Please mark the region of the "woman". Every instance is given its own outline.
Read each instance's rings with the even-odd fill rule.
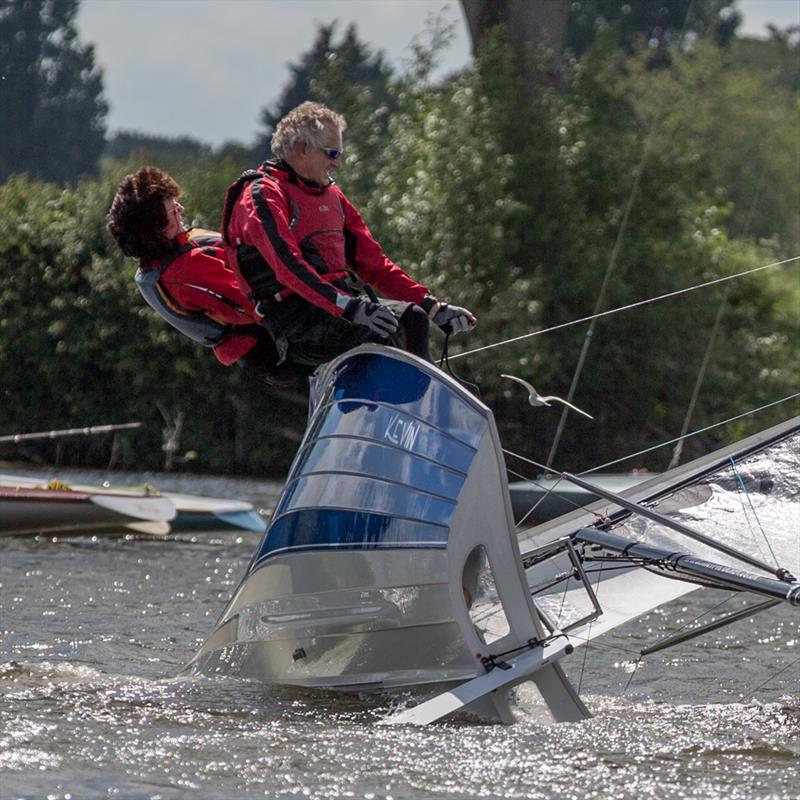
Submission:
[[[120,183],[107,216],[108,229],[123,253],[140,261],[135,281],[146,302],[166,321],[189,338],[212,349],[219,362],[226,366],[236,363],[258,379],[272,386],[289,386],[308,374],[306,370],[287,364],[278,365],[278,354],[271,336],[261,325],[261,319],[250,300],[241,293],[233,272],[224,263],[221,237],[215,232],[186,228],[182,217],[184,209],[179,200],[181,189],[169,175],[156,167],[146,166],[135,173],[126,175]]]

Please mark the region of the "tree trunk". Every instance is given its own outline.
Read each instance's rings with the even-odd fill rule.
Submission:
[[[562,50],[570,1],[566,0],[461,0],[471,39],[473,55],[477,54],[483,39],[490,30],[499,25],[504,27],[518,56],[523,60],[538,48],[550,50],[554,58],[554,71],[558,73],[558,59]]]

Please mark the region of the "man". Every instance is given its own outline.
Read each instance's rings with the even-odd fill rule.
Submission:
[[[264,316],[263,322],[276,342],[281,359],[316,366],[350,348],[367,341],[398,344],[428,360],[428,320],[450,333],[468,330],[476,324],[476,318],[466,309],[442,303],[385,256],[358,212],[334,182],[331,174],[341,166],[345,118],[319,103],[305,102],[287,114],[278,124],[271,143],[276,160],[264,162],[258,171],[248,171],[228,190],[222,222],[226,259],[238,277],[242,288]],[[359,296],[348,280],[351,270],[366,284],[396,302],[376,302],[376,297]]]
[[[182,216],[184,209],[179,201],[180,187],[167,173],[147,165],[134,174],[126,175],[120,183],[107,216],[108,229],[124,254],[140,260],[135,282],[145,300],[168,323],[198,343],[211,347],[218,361],[224,365],[238,364],[259,380],[274,386],[290,385],[306,372],[286,365],[277,367],[278,356],[272,337],[263,328],[251,302],[242,294],[233,273],[224,262],[221,238],[216,232],[186,229]]]

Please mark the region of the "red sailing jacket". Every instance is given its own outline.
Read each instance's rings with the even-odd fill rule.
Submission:
[[[243,290],[254,300],[281,299],[294,293],[334,316],[340,316],[351,297],[345,283],[348,268],[387,298],[419,303],[428,291],[387,258],[356,209],[334,183],[324,187],[307,183],[283,162],[265,162],[249,182],[233,184],[228,191],[223,219],[226,261],[237,275]]]
[[[165,270],[159,281],[165,291],[175,303],[179,310],[191,312],[201,312],[221,323],[234,326],[256,326],[260,321],[254,312],[254,306],[242,293],[232,272],[224,262],[222,243],[218,233],[197,230],[181,233],[177,242],[182,245],[198,237],[203,238],[203,245],[191,249],[177,256]],[[251,335],[239,335],[234,332],[213,349],[216,357],[223,365],[232,365],[256,345],[256,338]],[[219,242],[207,243],[205,239],[215,237]]]

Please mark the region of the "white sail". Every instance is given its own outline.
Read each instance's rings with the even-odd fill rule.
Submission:
[[[588,510],[575,512],[552,524],[531,529],[520,534],[523,558],[537,545],[556,536],[569,536],[595,525],[601,517],[612,521],[599,527],[628,542],[636,542],[706,560],[746,581],[750,575],[755,581],[764,580],[774,589],[776,573],[783,569],[792,575],[800,575],[800,419],[796,418],[746,440],[654,478],[623,493],[624,499],[642,504],[674,522],[698,532],[714,542],[764,563],[765,569],[743,562],[737,557],[689,537],[637,512],[630,513],[610,500],[600,500]],[[603,614],[573,637],[577,646],[701,586],[689,576],[664,571],[660,574],[632,565],[624,569],[624,561],[599,561],[592,567],[585,565]],[[558,601],[560,618],[567,618],[584,600],[579,586],[560,587],[551,594]],[[553,565],[536,565],[527,570],[530,586],[540,585]],[[547,608],[548,596],[538,598],[537,604]],[[785,581],[788,595],[793,591],[791,581]]]

